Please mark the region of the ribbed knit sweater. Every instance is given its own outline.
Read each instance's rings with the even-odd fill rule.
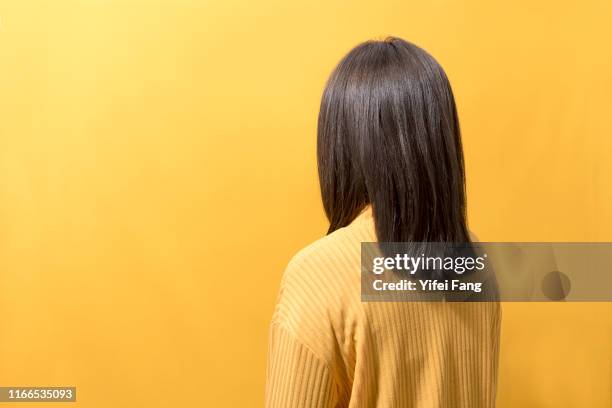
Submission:
[[[348,226],[340,229],[301,250],[289,263],[284,274],[270,328],[266,397],[266,406],[270,408],[315,407],[400,407],[493,407],[495,403],[500,322],[501,311],[498,303],[422,302],[360,302],[360,243],[377,241],[372,214],[369,208]]]

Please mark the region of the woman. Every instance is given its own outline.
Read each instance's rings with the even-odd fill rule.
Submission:
[[[330,223],[328,235],[300,251],[290,262],[284,274],[270,332],[266,401],[267,407],[491,407],[495,404],[500,314],[499,303],[395,302],[360,302],[360,242],[470,242],[465,213],[465,185],[462,146],[454,98],[445,73],[433,57],[418,47],[398,38],[389,38],[383,41],[368,41],[351,50],[336,67],[325,88],[319,113],[317,154],[323,204]]]

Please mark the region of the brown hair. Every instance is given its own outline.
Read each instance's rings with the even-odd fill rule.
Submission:
[[[320,184],[323,203],[330,224],[328,234],[349,224],[368,204],[372,205],[378,240],[382,242],[469,242],[466,220],[466,207],[464,165],[460,132],[454,97],[445,72],[432,56],[417,46],[401,39],[390,37],[383,41],[368,41],[352,49],[339,63],[329,78],[323,94],[318,121],[317,155]]]

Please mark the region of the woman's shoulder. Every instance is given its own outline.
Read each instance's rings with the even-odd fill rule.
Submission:
[[[329,280],[338,279],[343,280],[360,272],[361,243],[375,240],[374,227],[368,223],[361,222],[357,220],[349,225],[339,229],[307,245],[296,253],[289,262],[285,273],[290,275],[295,273],[302,274],[306,272],[309,277]]]
[[[356,232],[354,226],[349,225],[313,242],[297,252],[290,260],[284,272],[273,320],[275,324],[281,325],[324,360],[329,361],[337,334],[345,324],[346,319],[358,313],[358,310],[353,310],[360,300],[360,236]]]

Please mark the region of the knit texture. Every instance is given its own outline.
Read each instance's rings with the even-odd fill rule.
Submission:
[[[372,212],[368,209],[347,227],[338,230],[303,249],[289,263],[284,274],[270,329],[266,394],[266,406],[270,408],[312,407],[419,407],[464,407],[469,408],[494,407],[495,399],[501,310],[499,303],[421,302],[360,302],[360,243],[376,241]]]

